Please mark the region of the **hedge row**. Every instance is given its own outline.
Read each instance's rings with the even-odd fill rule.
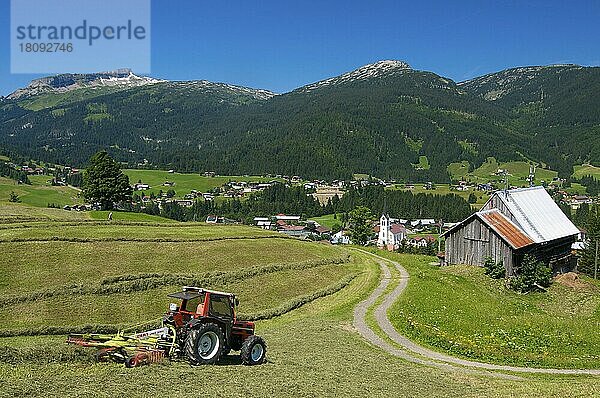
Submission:
[[[103,295],[131,293],[149,290],[167,286],[176,286],[191,285],[200,286],[223,285],[233,282],[263,275],[288,270],[303,270],[321,266],[346,263],[350,261],[350,255],[346,254],[338,258],[287,264],[276,264],[260,267],[253,267],[236,271],[225,272],[221,271],[207,272],[203,275],[183,274],[147,274],[123,275],[104,279],[98,284],[78,284],[40,291],[17,296],[0,297],[0,307],[61,296]]]
[[[311,302],[338,292],[350,284],[356,278],[357,274],[352,274],[347,276],[340,281],[321,290],[316,291],[312,293],[292,299],[275,308],[263,310],[256,313],[244,314],[238,314],[238,319],[252,321],[269,319],[286,314]],[[119,325],[93,324],[88,325],[70,326],[48,326],[32,328],[0,330],[0,338],[24,336],[60,335],[94,333],[102,333],[107,334],[116,333],[121,330],[127,330],[132,328],[132,326],[123,324]],[[149,329],[159,324],[156,319],[145,324]],[[0,361],[4,361],[4,356],[0,355]],[[0,347],[0,352],[5,348]]]

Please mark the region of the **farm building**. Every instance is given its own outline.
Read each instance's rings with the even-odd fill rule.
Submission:
[[[444,234],[446,241],[445,262],[451,264],[465,264],[482,266],[488,256],[496,262],[502,261],[509,275],[513,275],[515,269],[526,254],[531,254],[541,261],[550,265],[555,273],[565,272],[573,269],[575,265],[574,259],[571,254],[571,245],[576,241],[579,231],[557,205],[543,187],[533,187],[495,192],[479,212],[475,213],[449,230]]]

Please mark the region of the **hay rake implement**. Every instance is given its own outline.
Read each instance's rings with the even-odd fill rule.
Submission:
[[[68,336],[67,343],[77,345],[84,347],[93,347],[97,348],[96,358],[100,361],[111,361],[125,364],[126,367],[134,367],[158,362],[163,359],[173,356],[175,349],[176,333],[174,328],[166,326],[161,328],[140,333],[128,334],[121,332],[113,335],[105,334],[72,334]]]

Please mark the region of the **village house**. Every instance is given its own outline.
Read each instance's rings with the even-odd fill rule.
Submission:
[[[584,195],[574,195],[574,196],[570,198],[570,203],[572,210],[578,210],[582,204],[593,204],[593,200],[589,197]]]
[[[277,221],[283,221],[286,223],[292,222],[293,223],[297,222],[300,220],[300,216],[290,216],[283,214],[279,214],[273,217]]]
[[[351,244],[351,242],[350,238],[343,229],[331,236],[330,243],[335,244]]]
[[[445,261],[449,264],[465,264],[482,266],[488,257],[497,262],[502,262],[509,275],[514,275],[514,270],[520,263],[526,254],[532,255],[539,260],[551,266],[555,273],[567,272],[574,268],[575,260],[571,253],[571,246],[575,242],[580,231],[566,216],[543,187],[533,187],[500,191],[494,193],[480,211],[475,213],[443,234],[446,240]]]
[[[255,225],[263,229],[268,230],[272,229],[273,225],[273,224],[270,217],[255,217],[254,220]]]
[[[424,248],[431,244],[436,242],[436,238],[431,235],[427,235],[429,236],[418,236],[411,238],[406,241],[406,244],[415,247],[420,248]]]
[[[317,235],[321,237],[323,237],[329,235],[331,232],[331,230],[324,226],[320,225],[316,227],[313,232]]]
[[[310,232],[304,227],[306,226],[298,225],[289,225],[285,224],[283,225],[279,225],[277,229],[277,231],[284,234],[289,236],[301,238],[305,238],[309,236]]]
[[[436,226],[436,223],[434,219],[417,219],[419,220],[414,220],[409,223],[410,226],[413,230],[418,231],[422,231],[426,229],[430,229]]]
[[[194,201],[193,200],[183,199],[179,199],[181,200],[176,200],[173,202],[179,205],[179,206],[186,207],[192,207],[194,203]]]
[[[205,222],[209,224],[235,224],[236,222],[237,221],[233,220],[226,218],[222,216],[212,215],[208,215]]]

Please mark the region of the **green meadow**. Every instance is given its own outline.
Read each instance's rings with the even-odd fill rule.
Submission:
[[[410,338],[432,349],[465,358],[486,362],[524,366],[564,368],[600,368],[600,341],[597,337],[600,326],[600,283],[584,277],[572,284],[554,283],[547,293],[518,294],[506,288],[503,280],[493,280],[484,274],[483,268],[466,266],[439,267],[431,264],[436,258],[426,256],[385,254],[390,258],[400,262],[412,276],[405,292],[390,310],[389,316],[396,328]]]
[[[241,397],[317,396],[321,397],[360,396],[387,397],[391,396],[468,397],[533,396],[591,396],[600,392],[592,377],[525,376],[525,382],[426,367],[409,363],[368,344],[352,327],[353,308],[378,285],[381,274],[376,259],[352,249],[290,239],[251,227],[131,221],[51,220],[53,209],[43,209],[49,216],[44,220],[14,219],[0,223],[0,319],[0,397],[40,396],[96,397],[166,395],[188,396],[207,395]],[[268,364],[256,367],[243,367],[233,354],[225,358],[220,366],[192,368],[184,361],[165,362],[127,370],[122,365],[95,362],[92,350],[64,345],[64,333],[90,328],[113,329],[134,326],[139,331],[147,321],[156,322],[169,305],[168,293],[179,290],[184,283],[235,292],[241,300],[239,316],[257,320],[257,331],[268,343]],[[486,321],[501,315],[507,331],[518,330],[524,317],[512,319],[518,300],[502,292],[490,296],[487,289],[496,289],[475,270],[459,269],[442,270],[428,265],[429,257],[387,254],[405,265],[411,274],[409,288],[390,314],[397,328],[418,341],[457,355],[466,355],[444,346],[434,345],[430,327],[416,334],[404,328],[407,319],[434,322],[446,333],[487,333],[488,326],[476,321],[483,304],[490,314],[482,314]],[[536,326],[540,326],[546,313],[566,315],[553,295],[551,300],[533,297],[525,298],[523,306],[537,317]],[[518,346],[497,357],[490,354],[486,360],[520,362],[518,354],[530,361],[530,352]],[[545,364],[572,364],[573,358],[550,344]],[[595,340],[578,340],[587,342],[589,351],[577,347],[576,355],[595,352]],[[586,365],[593,365],[595,360],[587,357]],[[584,326],[571,332],[578,336]],[[588,312],[579,315],[594,319]],[[475,351],[467,356],[480,358]],[[580,295],[570,301],[579,303]],[[507,315],[498,309],[507,307]]]
[[[158,194],[160,190],[166,192],[171,189],[175,190],[178,197],[181,197],[189,193],[193,190],[204,193],[229,182],[267,182],[275,179],[271,178],[252,176],[222,176],[208,177],[198,174],[170,173],[168,171],[152,170],[138,170],[128,169],[124,171],[129,177],[131,183],[134,184],[141,180],[144,183],[150,185],[151,189],[142,192],[149,194],[152,193]],[[172,182],[175,186],[164,186],[165,182]]]

